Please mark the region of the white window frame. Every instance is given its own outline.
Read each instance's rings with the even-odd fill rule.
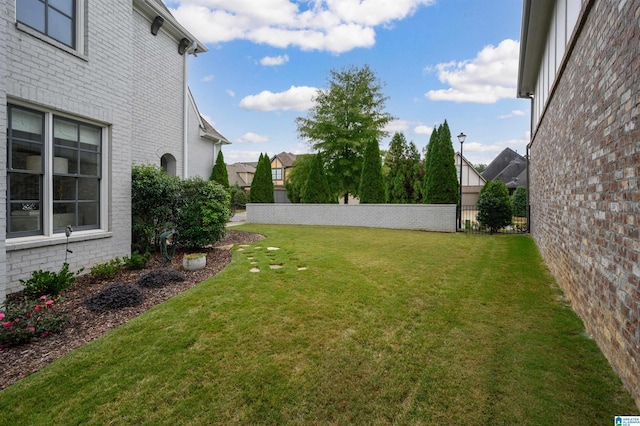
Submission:
[[[107,124],[52,110],[13,100],[8,100],[8,106],[20,107],[44,114],[44,144],[43,149],[44,163],[41,210],[42,218],[42,232],[36,235],[30,235],[26,236],[9,234],[8,223],[9,218],[7,215],[7,229],[6,242],[9,249],[12,244],[19,244],[23,242],[49,241],[53,238],[66,237],[63,230],[54,231],[53,222],[53,207],[54,203],[53,184],[53,158],[54,142],[53,127],[54,117],[65,118],[84,124],[99,127],[101,131],[101,147],[100,151],[101,171],[99,190],[99,219],[98,228],[74,231],[74,236],[100,234],[108,232],[108,216],[109,212],[108,201],[110,173],[109,161],[110,129]],[[9,142],[5,138],[5,143]]]

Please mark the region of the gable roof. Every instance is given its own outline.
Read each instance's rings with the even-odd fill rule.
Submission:
[[[250,164],[246,163],[235,163],[230,165],[226,165],[229,180],[229,184],[232,186],[237,184],[238,186],[243,187],[250,186],[250,182],[245,181],[241,174],[255,174],[256,168]]]
[[[509,148],[505,148],[487,167],[482,173],[482,176],[488,181],[499,179],[503,181],[509,189],[514,189],[520,186],[526,186],[527,182],[526,174],[527,162],[525,158]]]
[[[200,113],[194,98],[189,87],[188,91],[189,99],[199,121],[200,137],[215,142],[213,143],[228,144],[232,143],[228,140],[211,125]]]
[[[279,159],[283,166],[283,168],[286,168],[291,167],[296,159],[296,155],[291,153],[283,152],[282,152],[272,157],[270,161],[272,161],[277,158]]]

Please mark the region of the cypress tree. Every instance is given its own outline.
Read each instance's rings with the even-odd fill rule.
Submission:
[[[271,164],[268,156],[266,153],[260,155],[260,157],[252,183],[249,195],[249,201],[253,203],[275,203],[274,187],[271,172]]]
[[[227,169],[224,160],[223,156],[222,151],[219,151],[217,158],[210,177],[209,180],[213,181],[220,184],[226,188],[229,188],[229,182]]]
[[[431,175],[433,174],[431,169],[432,159],[432,152],[434,148],[437,144],[438,136],[438,131],[437,127],[434,127],[428,144],[426,148],[425,158],[424,162],[425,164],[424,173],[424,180],[422,194],[422,198],[424,203],[428,203],[428,198],[429,180]]]
[[[387,194],[389,203],[407,203],[409,199],[406,186],[407,176],[407,146],[405,136],[401,133],[395,133],[391,141],[385,163],[389,168],[389,170],[386,181]]]
[[[459,199],[459,186],[456,174],[455,159],[455,154],[447,121],[445,120],[444,124],[439,127],[437,134],[436,142],[433,147],[429,146],[428,155],[428,165],[425,189],[426,203],[433,204],[457,204]]]
[[[382,172],[382,165],[378,141],[372,138],[368,143],[365,150],[359,191],[360,203],[364,204],[369,203],[385,203],[385,190]]]
[[[322,157],[319,153],[313,156],[311,167],[308,174],[307,179],[302,190],[301,199],[301,203],[314,203],[318,204],[335,202],[333,201]]]

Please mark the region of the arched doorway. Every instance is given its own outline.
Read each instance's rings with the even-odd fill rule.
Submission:
[[[164,154],[161,158],[161,168],[170,176],[175,176],[176,174],[176,160],[174,156],[170,154],[166,153],[168,154]]]

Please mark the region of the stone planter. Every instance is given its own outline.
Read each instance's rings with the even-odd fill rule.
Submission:
[[[195,253],[193,254],[188,254],[183,257],[183,269],[190,271],[202,269],[206,266],[206,253]]]

